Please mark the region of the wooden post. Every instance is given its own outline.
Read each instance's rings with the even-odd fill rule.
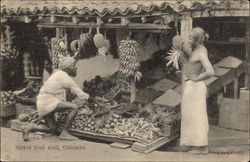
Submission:
[[[234,98],[238,98],[239,86],[239,78],[235,78],[234,83]]]
[[[53,15],[50,16],[50,20],[53,24],[56,20],[56,17]]]
[[[219,91],[221,92],[218,92],[217,97],[217,102],[219,105],[220,102],[223,98],[223,92]]]
[[[65,40],[65,44],[67,50],[68,48],[68,37],[66,32],[66,28],[65,30],[65,35],[64,33]]]
[[[59,27],[57,27],[56,30],[56,38],[60,38],[61,32]]]
[[[246,46],[245,44],[246,52],[246,59],[247,67],[245,73],[245,87],[249,87],[249,82],[250,82],[249,78],[250,72],[250,51],[249,53],[250,47],[249,48],[250,39],[249,41],[250,37],[250,32],[249,27],[250,23],[248,19],[250,17],[247,17],[245,21],[245,26],[246,30],[245,28],[246,32],[245,38]]]
[[[183,15],[181,21],[181,33],[180,33],[184,40],[187,41],[189,37],[189,33],[190,33],[193,27],[193,21],[190,15]]]

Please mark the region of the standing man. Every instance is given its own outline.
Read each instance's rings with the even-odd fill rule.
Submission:
[[[208,153],[208,149],[206,147],[208,144],[208,130],[209,130],[206,101],[206,86],[204,81],[214,75],[215,73],[211,64],[208,58],[207,50],[202,43],[208,39],[208,34],[204,32],[202,28],[197,27],[192,30],[189,36],[189,42],[192,48],[192,52],[183,68],[183,77],[184,81],[183,86],[183,92],[181,108],[182,119],[181,120],[181,130],[180,145],[187,146],[190,148],[189,153]]]

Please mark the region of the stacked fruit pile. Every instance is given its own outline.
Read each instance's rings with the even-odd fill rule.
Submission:
[[[113,120],[114,121],[109,124],[105,124],[105,127],[100,129],[99,132],[103,133],[104,134],[109,134],[116,135],[120,137],[130,137],[135,138],[141,141],[145,142],[149,142],[153,139],[157,137],[163,136],[163,135],[160,129],[154,126],[153,123],[150,123],[142,118],[133,117],[131,118],[124,118],[116,116],[114,116]]]
[[[41,122],[39,118],[38,112],[34,110],[35,111],[29,111],[21,113],[18,117],[19,121],[23,122],[36,123]]]
[[[105,128],[107,129],[114,128],[115,124],[116,126],[117,124],[122,122],[123,118],[122,116],[115,113],[113,113],[113,114],[109,116],[109,117],[104,123],[104,125],[101,125],[100,128]],[[102,132],[102,130],[98,130],[98,132]]]
[[[96,76],[95,78],[88,82],[86,80],[83,84],[84,88],[83,91],[89,94],[91,95],[89,96],[102,96],[108,92],[113,85],[113,84],[110,80],[103,78],[99,77],[101,76]]]
[[[0,94],[1,98],[0,96],[1,100],[1,104],[5,105],[12,104],[16,102],[15,99],[15,95],[13,91],[2,91],[1,93],[0,91],[1,96]]]
[[[93,132],[95,131],[94,127],[96,123],[94,117],[93,117],[89,115],[78,113],[73,122],[71,126],[74,129],[82,130],[84,131]]]

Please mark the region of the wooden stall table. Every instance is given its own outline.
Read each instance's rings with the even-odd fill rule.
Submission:
[[[230,69],[234,71],[234,98],[238,98],[239,87],[238,83],[239,81],[239,76],[245,72],[246,70],[246,64],[244,63],[240,60],[234,57],[230,56],[228,57],[227,57],[222,60],[216,64],[214,65],[217,67],[221,68]]]

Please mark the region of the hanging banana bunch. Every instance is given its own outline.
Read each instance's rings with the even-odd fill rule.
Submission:
[[[142,77],[142,73],[139,70],[140,65],[139,58],[139,43],[134,40],[129,40],[122,40],[120,43],[119,49],[120,53],[119,64],[119,72],[128,79],[130,79],[131,87],[131,94],[130,101],[132,104],[135,100],[136,94],[136,87],[135,82],[139,81]]]
[[[90,32],[86,33],[80,34],[80,38],[76,40],[73,40],[70,45],[71,50],[74,52],[74,57],[77,57],[78,55],[81,51],[85,51],[87,45],[90,45],[93,41],[92,29],[90,26],[89,31]]]
[[[171,50],[166,54],[170,55],[165,58],[168,62],[167,62],[166,66],[168,66],[172,64],[175,69],[180,70],[180,65],[182,65],[184,63],[185,59],[185,55],[183,51],[184,40],[183,39],[179,34],[178,32],[178,28],[177,24],[179,23],[176,22],[177,35],[173,37],[172,42],[172,46]]]
[[[63,56],[70,56],[70,54],[66,48],[66,46],[63,40],[64,39],[52,38],[51,41],[51,48],[52,56],[51,61],[52,59],[52,65],[53,69],[58,68],[59,60],[60,57]]]
[[[120,51],[120,56],[119,63],[120,65],[119,70],[123,76],[127,77],[125,78],[130,78],[132,77],[135,82],[140,80],[142,76],[142,74],[139,70],[140,65],[139,58],[139,43],[133,40],[122,40],[120,43],[119,49]]]
[[[6,26],[6,30],[5,31],[1,31],[1,45],[0,56],[0,60],[4,63],[2,64],[6,64],[8,62],[15,60],[19,54],[19,53],[13,45],[13,39],[15,38],[14,34],[15,33],[10,31],[10,27],[8,26]]]
[[[98,48],[98,54],[103,55],[101,56],[105,56],[109,53],[110,47],[110,42],[107,38],[106,40],[106,34],[104,38],[104,35],[100,33],[100,30],[98,26],[97,31],[97,33],[95,35],[93,39],[94,41],[95,46]]]

